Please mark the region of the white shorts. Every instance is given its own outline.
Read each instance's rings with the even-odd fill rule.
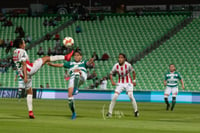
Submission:
[[[18,81],[18,88],[25,88],[24,81]]]
[[[169,96],[171,93],[172,91],[172,96],[176,96],[178,93],[178,87],[171,87],[167,86],[164,93],[166,95],[164,96]]]
[[[27,72],[28,76],[27,74],[28,78],[28,82],[26,83],[25,84],[25,89],[27,90],[31,88],[32,86],[32,77],[42,66],[43,62],[41,58],[40,58],[35,61],[33,63],[32,67],[29,66],[30,70],[30,73],[28,70]],[[28,65],[27,66],[28,68]]]
[[[116,92],[120,94],[123,90],[126,90],[126,92],[132,91],[133,93],[133,84],[129,83],[117,83],[117,85],[115,91]]]
[[[28,65],[27,64],[27,69],[30,69],[30,71],[27,71],[27,74],[32,76],[33,75],[42,67],[43,62],[41,58],[38,59],[34,61],[32,66]]]
[[[80,76],[79,85],[79,86],[83,84],[87,79],[87,74],[84,72],[82,72]],[[74,75],[70,77],[69,81],[68,88],[74,88],[74,83],[75,75]]]

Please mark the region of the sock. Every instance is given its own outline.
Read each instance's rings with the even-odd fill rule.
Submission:
[[[71,111],[73,113],[75,113],[75,111],[74,98],[73,97],[69,97],[68,99],[68,103]]]
[[[18,96],[17,96],[20,100],[22,93],[22,89],[18,89]]]
[[[172,105],[171,110],[173,110],[175,106],[176,102],[176,97],[172,97]]]
[[[72,54],[73,56],[74,51],[72,50],[73,51],[68,54],[64,56],[64,58],[66,61],[70,61],[71,59]]]
[[[65,58],[66,57],[62,55],[59,55],[55,56],[50,56],[50,61],[55,61],[64,60]]]
[[[138,111],[138,109],[136,101],[134,97],[133,96],[133,92],[128,92],[128,95],[131,101],[134,111],[134,112]]]
[[[166,104],[169,105],[169,102],[167,97],[164,98]]]
[[[74,88],[78,89],[79,81],[80,77],[80,73],[78,72],[76,73],[75,73],[74,86]]]
[[[109,113],[112,114],[113,109],[115,105],[117,99],[119,95],[116,93],[115,93],[109,107]]]
[[[32,94],[28,94],[27,97],[27,102],[28,110],[31,111],[32,111],[32,97],[33,95]]]

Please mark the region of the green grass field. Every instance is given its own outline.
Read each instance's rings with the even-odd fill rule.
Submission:
[[[140,115],[138,118],[134,118],[130,102],[117,102],[115,109],[114,116],[110,119],[104,119],[103,112],[107,112],[109,101],[76,101],[77,119],[72,121],[70,118],[71,114],[69,110],[67,100],[34,100],[34,111],[36,118],[35,120],[28,119],[28,116],[26,104],[26,100],[22,99],[19,103],[17,99],[0,99],[0,133],[67,133],[78,133],[82,132],[89,133],[124,133],[128,132],[135,133],[169,133],[176,132],[185,133],[200,132],[200,105],[196,104],[177,104],[174,111],[166,111],[164,103],[138,103],[140,111]]]

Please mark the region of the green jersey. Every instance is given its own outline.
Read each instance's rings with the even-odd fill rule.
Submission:
[[[75,69],[79,69],[83,72],[87,74],[87,69],[86,71],[87,65],[87,61],[85,60],[81,60],[80,62],[70,61],[68,62],[67,60],[64,64],[64,67],[69,69],[69,73],[71,77],[72,76],[74,75],[74,71]]]
[[[18,81],[23,81],[23,80],[19,75],[17,70],[16,72],[17,77],[18,75]]]
[[[170,71],[165,74],[165,79],[167,82],[167,86],[172,87],[177,87],[178,85],[178,81],[182,79],[181,75],[177,72],[175,70],[172,74]]]

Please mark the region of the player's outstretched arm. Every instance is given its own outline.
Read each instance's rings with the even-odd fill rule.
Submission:
[[[136,86],[136,72],[134,71],[132,72],[133,78],[133,85]]]
[[[87,65],[92,65],[94,62],[94,58],[91,58],[87,63]]]
[[[50,66],[55,67],[63,67],[65,65],[63,64],[54,64],[50,62],[46,63]]]
[[[17,81],[18,75],[16,74],[14,81]]]
[[[182,85],[182,89],[185,89],[183,79],[180,80]]]
[[[27,83],[28,82],[27,75],[27,66],[25,61],[22,62],[23,69],[24,81],[24,83]]]

